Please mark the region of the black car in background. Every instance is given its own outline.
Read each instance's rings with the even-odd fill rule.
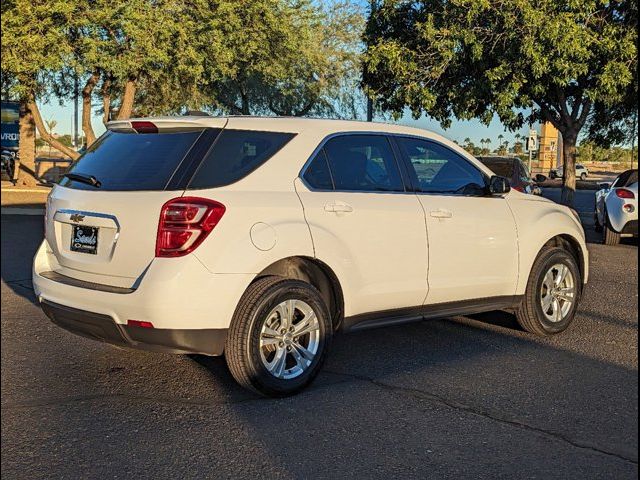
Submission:
[[[532,179],[530,174],[525,164],[518,157],[496,156],[479,156],[478,159],[486,166],[493,171],[496,175],[508,178],[510,182],[511,188],[524,193],[535,194],[541,194],[541,190]]]

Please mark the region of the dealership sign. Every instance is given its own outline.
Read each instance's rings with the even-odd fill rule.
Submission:
[[[20,107],[18,102],[1,102],[1,127],[0,132],[1,136],[1,140],[0,144],[2,149],[17,149],[19,146],[19,129]]]

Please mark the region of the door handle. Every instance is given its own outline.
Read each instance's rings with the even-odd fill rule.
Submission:
[[[451,211],[442,209],[437,209],[439,210],[430,211],[430,216],[436,218],[442,218],[440,219],[447,218],[451,218],[453,217],[453,213]]]
[[[348,213],[353,212],[353,207],[345,203],[341,203],[335,202],[333,203],[329,203],[324,205],[324,210],[328,212],[341,213]]]

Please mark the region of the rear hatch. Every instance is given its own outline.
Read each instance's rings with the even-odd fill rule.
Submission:
[[[226,123],[225,119],[199,119],[186,120],[164,119],[149,121],[114,122],[109,125],[109,130],[94,143],[70,168],[69,175],[53,188],[47,203],[46,238],[57,260],[56,272],[81,280],[122,287],[131,287],[154,259],[159,217],[163,205],[169,200],[183,195],[186,183],[201,160],[203,152],[209,147]]]

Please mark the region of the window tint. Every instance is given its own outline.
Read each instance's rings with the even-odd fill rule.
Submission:
[[[527,166],[523,163],[519,161],[516,161],[519,166],[519,172],[520,180],[525,183],[527,183],[531,181],[531,176]]]
[[[512,178],[514,171],[514,162],[507,160],[501,159],[479,158],[481,162],[494,172],[496,175],[508,178]]]
[[[201,131],[194,131],[174,133],[142,134],[109,131],[92,144],[84,154],[71,165],[69,172],[72,173],[93,176],[101,182],[100,190],[115,191],[150,190],[164,190],[169,180],[201,133]],[[64,186],[77,189],[96,190],[93,186],[64,178],[60,183]]]
[[[324,147],[336,190],[369,191],[404,191],[403,185],[397,163],[387,138],[379,135],[345,135],[332,138],[326,143]]]
[[[320,150],[309,164],[304,174],[304,178],[309,185],[310,186],[315,189],[328,190],[333,190],[333,182],[324,150]]]
[[[397,137],[398,142],[403,152],[409,160],[417,177],[419,191],[429,193],[441,193],[471,195],[483,195],[486,188],[486,181],[484,175],[474,166],[456,153],[437,143],[419,139],[404,137]]]
[[[197,170],[189,185],[191,189],[211,188],[231,184],[243,178],[263,164],[287,143],[295,135],[290,133],[251,131],[245,130],[223,130]]]
[[[612,188],[617,188],[629,186],[633,184],[638,182],[638,170],[627,170],[618,176],[612,184]]]

